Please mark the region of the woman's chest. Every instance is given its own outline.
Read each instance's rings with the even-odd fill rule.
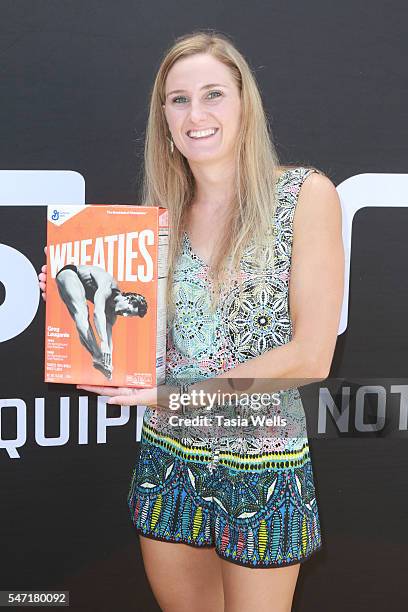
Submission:
[[[226,352],[231,354],[231,364],[254,357],[275,346],[281,345],[289,340],[291,332],[291,324],[288,309],[288,275],[268,268],[261,271],[256,267],[256,252],[248,248],[241,260],[239,269],[228,284],[222,287],[216,309],[211,306],[211,280],[208,273],[208,268],[192,249],[187,235],[184,235],[182,252],[175,269],[173,280],[173,292],[175,303],[175,315],[171,331],[172,347],[179,354],[191,358],[206,358],[209,354],[213,358]]]

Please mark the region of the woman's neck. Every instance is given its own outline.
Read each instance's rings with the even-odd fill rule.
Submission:
[[[230,163],[222,163],[218,162],[217,164],[190,164],[191,170],[193,174],[195,182],[195,193],[192,204],[196,209],[209,210],[216,210],[220,208],[225,208],[231,200],[234,192],[234,166]]]

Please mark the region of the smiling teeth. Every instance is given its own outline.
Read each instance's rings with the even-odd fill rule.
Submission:
[[[214,129],[206,129],[208,130],[194,131],[189,131],[188,134],[189,136],[194,138],[198,138],[215,134],[216,130]]]

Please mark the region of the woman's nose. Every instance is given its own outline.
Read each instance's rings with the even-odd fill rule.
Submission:
[[[192,121],[194,122],[198,122],[204,118],[206,114],[205,110],[200,100],[193,100],[191,101],[190,110],[190,116]]]

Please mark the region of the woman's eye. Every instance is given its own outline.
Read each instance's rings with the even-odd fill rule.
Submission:
[[[214,90],[208,93],[208,97],[209,95],[210,99],[214,99],[219,97],[222,96],[222,92]],[[187,99],[185,96],[178,96],[172,100],[173,102],[177,104],[182,103]],[[216,94],[213,98],[212,94]],[[181,102],[178,101],[182,100],[181,101]]]
[[[209,93],[208,95],[210,96],[212,94],[218,94],[214,97],[218,97],[222,95],[223,94],[219,91],[216,91],[214,90],[210,92]]]
[[[174,97],[173,102],[176,102],[181,99],[187,99],[183,96],[179,96],[175,98]]]

